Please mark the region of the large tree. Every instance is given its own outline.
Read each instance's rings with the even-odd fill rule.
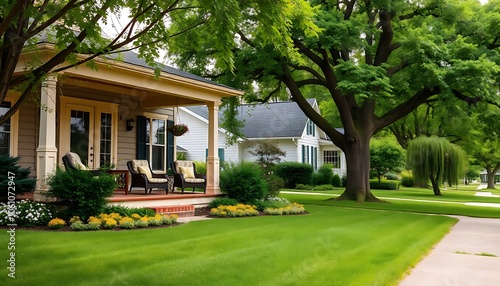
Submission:
[[[231,0],[205,1],[155,0],[99,0],[95,1],[83,0],[65,0],[61,1],[43,0],[39,1],[29,0],[0,0],[0,103],[4,100],[8,91],[14,89],[20,93],[20,98],[0,120],[0,125],[15,113],[26,99],[37,94],[32,92],[48,74],[56,73],[81,64],[87,64],[94,68],[92,60],[98,57],[129,50],[135,50],[153,67],[161,49],[168,49],[170,38],[205,25],[205,30],[223,39],[232,36],[232,26],[224,23],[233,21],[233,9],[250,9],[268,1],[250,1],[241,4]],[[39,43],[51,43],[55,51],[52,57],[43,61],[39,58],[31,58],[29,62],[22,62],[28,68],[22,72],[16,72],[21,53],[27,50],[33,52]],[[219,51],[220,58],[229,59],[229,49],[220,40]],[[198,17],[177,17],[180,12],[196,14]],[[263,12],[261,22],[271,24],[271,20],[265,19],[267,10]],[[169,30],[169,26],[175,21],[175,31]],[[109,29],[103,30],[106,25]],[[119,19],[112,22],[111,19]]]
[[[284,21],[287,25],[280,42],[270,37],[278,28],[264,24],[256,18],[260,10],[241,10],[240,18],[234,24],[235,31],[233,39],[224,39],[231,46],[234,60],[229,66],[218,61],[217,36],[202,30],[183,35],[170,50],[181,66],[246,90],[247,97],[255,101],[263,101],[279,94],[287,94],[317,126],[323,130],[346,154],[348,178],[346,189],[339,199],[352,199],[360,202],[378,200],[369,189],[369,143],[372,136],[387,126],[406,116],[428,100],[446,98],[463,100],[471,104],[484,99],[497,105],[499,101],[495,87],[498,77],[498,48],[500,44],[500,31],[497,27],[500,5],[499,0],[491,0],[484,6],[477,1],[434,1],[430,0],[360,1],[352,0],[340,1],[296,0],[285,5]],[[318,95],[334,103],[340,116],[344,132],[339,132],[307,103],[306,98]]]

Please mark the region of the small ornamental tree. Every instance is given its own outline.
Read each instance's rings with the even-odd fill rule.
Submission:
[[[387,140],[372,140],[370,147],[370,164],[371,170],[376,172],[379,184],[383,175],[397,168],[404,166],[405,161],[404,150],[398,145],[394,142]]]
[[[271,174],[272,170],[276,164],[281,162],[281,157],[286,156],[286,152],[282,150],[278,147],[276,143],[273,143],[269,141],[264,141],[259,143],[255,149],[247,152],[256,157],[256,161],[264,170],[266,175]]]
[[[433,189],[435,195],[441,195],[439,186],[445,181],[451,185],[458,184],[459,179],[463,177],[466,167],[466,153],[458,146],[451,143],[446,139],[435,136],[430,137],[422,136],[410,141],[407,151],[407,161],[409,166],[413,171],[413,175],[416,180],[425,180],[430,179]]]

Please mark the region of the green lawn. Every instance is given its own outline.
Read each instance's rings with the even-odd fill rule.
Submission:
[[[487,197],[475,196],[477,185],[474,187],[461,185],[457,188],[453,187],[442,191],[443,196],[434,196],[431,189],[417,188],[402,188],[393,191],[385,190],[371,190],[378,197],[386,202],[380,203],[368,203],[360,204],[350,201],[336,201],[332,199],[343,193],[343,189],[337,189],[330,191],[314,192],[331,195],[332,196],[292,194],[282,194],[282,196],[288,198],[293,201],[306,204],[327,205],[341,207],[372,209],[426,213],[445,214],[492,218],[500,218],[500,208],[468,205],[463,203],[493,203],[500,204],[500,197]],[[498,190],[481,190],[498,194]],[[301,190],[285,190],[296,192]]]
[[[194,222],[171,228],[122,231],[73,232],[27,231],[17,230],[16,235],[16,279],[8,279],[6,268],[2,267],[0,285],[228,285],[396,285],[408,269],[419,261],[439,239],[447,233],[456,220],[448,217],[422,215],[399,212],[385,212],[369,210],[306,205],[309,215],[223,219]],[[0,238],[0,245],[7,245],[7,237],[4,231]],[[2,260],[8,259],[4,250]]]

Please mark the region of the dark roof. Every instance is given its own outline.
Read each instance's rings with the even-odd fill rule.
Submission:
[[[158,66],[163,72],[183,77],[203,82],[225,87],[232,89],[236,89],[207,79],[172,67],[156,62]],[[119,56],[115,55],[107,56],[113,59],[117,58],[121,56],[124,62],[130,64],[147,68],[154,69],[154,68],[147,64],[145,60],[141,58],[139,58],[137,53],[130,51],[121,53]]]
[[[283,137],[288,138],[301,136],[308,120],[306,116],[295,102],[288,101],[286,102],[278,102],[266,104],[250,105],[246,104],[239,107],[238,117],[245,122],[244,126],[241,130],[243,135],[248,138],[276,138]],[[188,106],[187,109],[208,120],[208,110],[206,106]],[[316,100],[315,98],[308,99],[309,104],[313,105]],[[222,111],[218,114],[222,116]]]

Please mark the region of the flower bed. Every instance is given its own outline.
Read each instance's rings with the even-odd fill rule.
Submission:
[[[85,222],[78,217],[71,218],[68,224],[70,229],[76,231],[96,230],[105,229],[111,230],[118,229],[126,229],[143,228],[152,226],[171,225],[177,222],[178,216],[174,214],[172,215],[163,215],[157,214],[154,216],[141,216],[137,214],[133,214],[130,216],[122,216],[117,213],[112,213],[110,214],[100,214],[98,217],[92,216]],[[65,223],[62,219],[56,218],[49,222],[49,227],[56,224],[60,225],[61,221]]]

